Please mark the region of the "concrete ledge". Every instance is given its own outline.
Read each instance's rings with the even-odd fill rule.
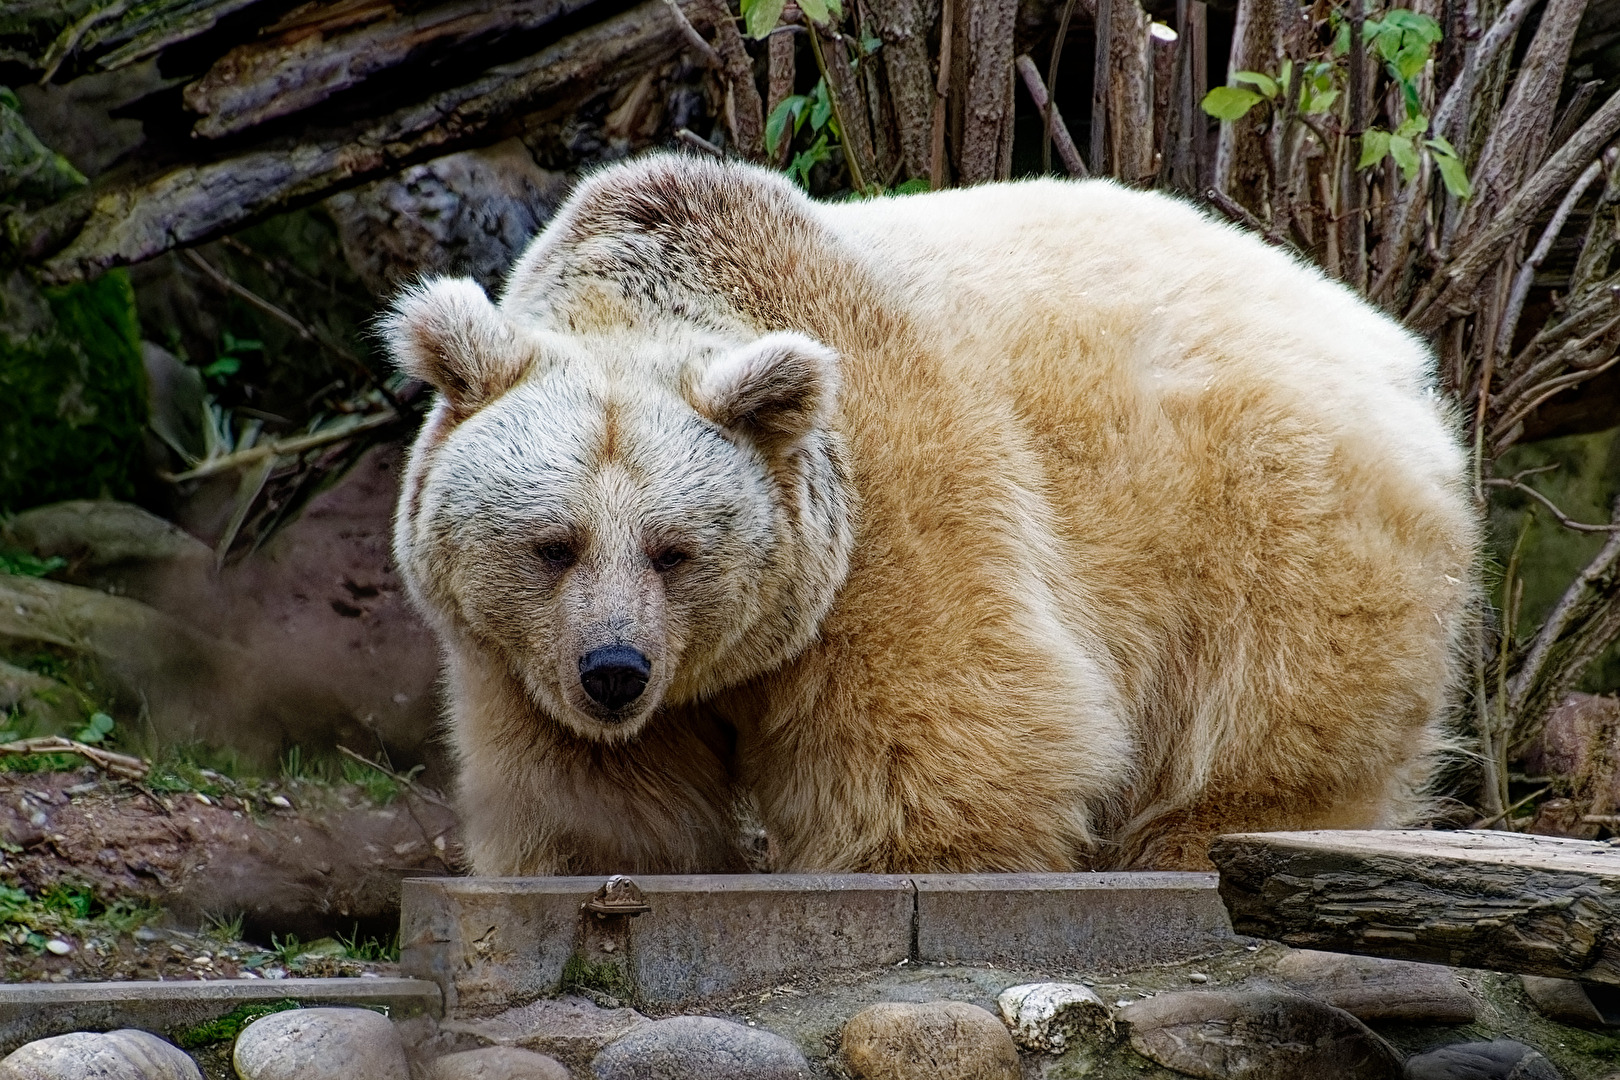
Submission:
[[[307,1005],[354,1005],[385,1009],[392,1018],[401,1019],[425,1013],[440,1015],[442,998],[437,984],[408,978],[349,979],[320,979],[175,981],[171,982],[31,983],[0,985],[0,1057],[28,1041],[76,1031],[103,1031],[132,1027],[170,1036],[226,1014],[245,1004],[291,1000]]]
[[[917,959],[926,962],[1050,965],[1089,970],[1122,970],[1184,960],[1207,953],[1232,938],[1230,923],[1217,891],[1218,876],[1213,873],[1136,872],[1130,873],[972,875],[913,875],[917,896]]]
[[[434,980],[444,989],[447,1013],[466,1016],[494,1011],[556,991],[571,960],[588,980],[620,980],[639,1002],[676,1003],[772,981],[809,968],[848,969],[894,964],[910,955],[915,893],[907,877],[876,875],[705,875],[636,877],[651,910],[637,917],[589,918],[580,910],[602,884],[603,878],[408,878],[402,889],[401,968],[407,975]]]
[[[1213,874],[1167,873],[970,875],[736,875],[635,877],[650,911],[637,915],[588,916],[582,909],[605,880],[596,877],[515,879],[442,878],[406,880],[402,896],[401,970],[442,986],[448,1016],[479,1016],[557,992],[565,979],[646,1005],[672,1006],[779,982],[807,973],[885,967],[904,961],[1016,964],[1103,971],[1173,962],[1215,951],[1233,939]]]

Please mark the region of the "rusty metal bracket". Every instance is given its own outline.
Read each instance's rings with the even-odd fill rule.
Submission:
[[[651,910],[641,891],[631,878],[621,875],[613,875],[599,888],[593,898],[582,905],[582,909],[601,918],[612,916],[638,916]]]

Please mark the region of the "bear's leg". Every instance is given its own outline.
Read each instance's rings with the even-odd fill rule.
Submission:
[[[475,874],[495,876],[732,872],[746,870],[737,811],[732,733],[708,711],[686,707],[661,710],[632,738],[615,744],[582,738],[548,718],[509,684],[502,693],[483,693],[502,680],[475,678],[469,664],[451,670],[453,736],[460,763],[458,794],[467,859]]]

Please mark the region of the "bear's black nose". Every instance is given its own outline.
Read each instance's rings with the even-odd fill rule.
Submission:
[[[646,657],[636,649],[620,644],[592,651],[579,660],[581,684],[588,695],[607,709],[617,710],[638,698],[646,686],[650,672],[650,664]]]

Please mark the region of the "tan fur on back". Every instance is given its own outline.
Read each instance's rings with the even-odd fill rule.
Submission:
[[[924,872],[1202,866],[1209,837],[1227,830],[1380,826],[1421,786],[1452,687],[1479,540],[1452,422],[1431,387],[1430,358],[1414,338],[1314,271],[1175,200],[1100,183],[1041,181],[839,205],[813,205],[777,175],[693,159],[658,156],[591,177],[514,269],[488,332],[450,334],[473,368],[443,375],[465,403],[440,405],[418,441],[401,504],[397,545],[410,585],[444,640],[472,863],[482,874],[738,869],[734,807],[746,793],[765,822],[776,870]],[[597,724],[570,703],[569,665],[605,624],[652,657],[658,707],[626,725]],[[553,485],[586,534],[578,568],[532,585],[524,546],[501,539],[524,527],[528,492]],[[724,558],[695,549],[689,578],[655,576],[632,557],[665,522],[729,498]],[[790,403],[779,431],[710,401],[754,372],[730,357],[777,330],[793,359],[762,390]],[[400,305],[392,333],[402,361],[436,372],[434,320],[446,317],[431,285]],[[737,479],[690,496],[682,473],[723,467]],[[544,460],[569,448],[566,487]]]

